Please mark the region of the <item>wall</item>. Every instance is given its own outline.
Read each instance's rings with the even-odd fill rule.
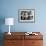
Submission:
[[[44,0],[1,0],[1,10],[0,8],[1,12],[0,16],[5,17],[13,17],[15,20],[15,22],[14,26],[11,27],[11,31],[23,31],[21,32],[26,31],[30,31],[28,32],[35,31],[39,31],[43,32],[46,31],[46,24],[45,26],[46,22],[46,1]],[[35,9],[35,23],[19,23],[18,20],[18,10],[21,9],[27,9],[25,8],[30,9]],[[8,28],[5,24],[1,26],[2,33],[3,32],[8,31]]]

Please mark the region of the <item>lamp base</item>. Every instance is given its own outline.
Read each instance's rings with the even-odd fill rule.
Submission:
[[[12,33],[8,32],[9,35],[12,35],[10,34]]]

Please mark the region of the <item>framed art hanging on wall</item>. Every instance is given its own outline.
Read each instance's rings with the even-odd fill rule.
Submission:
[[[35,9],[19,9],[18,14],[18,18],[19,22],[25,22],[25,23],[29,22],[34,23],[35,21]]]

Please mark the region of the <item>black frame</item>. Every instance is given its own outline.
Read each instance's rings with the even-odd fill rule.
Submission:
[[[18,10],[18,21],[23,23],[29,23],[30,22],[30,23],[35,23],[35,9],[20,9]],[[25,15],[28,16],[28,19],[27,19],[27,16],[26,19],[25,18],[23,20],[21,16],[25,16]],[[27,13],[28,13],[28,14]],[[26,14],[27,14],[27,15]],[[30,16],[30,17],[29,17]]]

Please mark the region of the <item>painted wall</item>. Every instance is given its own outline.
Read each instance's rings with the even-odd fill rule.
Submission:
[[[0,32],[8,32],[8,26],[4,24],[4,21],[3,23],[1,22],[7,17],[13,17],[15,19],[15,23],[14,26],[11,26],[11,31],[14,32],[15,31],[16,32],[20,32],[18,31],[23,32],[28,32],[26,31],[31,32],[32,30],[32,32],[36,31],[40,32],[39,31],[41,32],[46,32],[46,0],[0,0],[0,20],[1,18],[0,22],[1,20],[0,25]],[[19,23],[18,20],[18,10],[20,9],[35,9],[35,23]],[[46,42],[45,43],[46,45]],[[2,19],[3,19],[3,20],[2,20]],[[46,33],[45,33],[45,34],[46,34]]]

